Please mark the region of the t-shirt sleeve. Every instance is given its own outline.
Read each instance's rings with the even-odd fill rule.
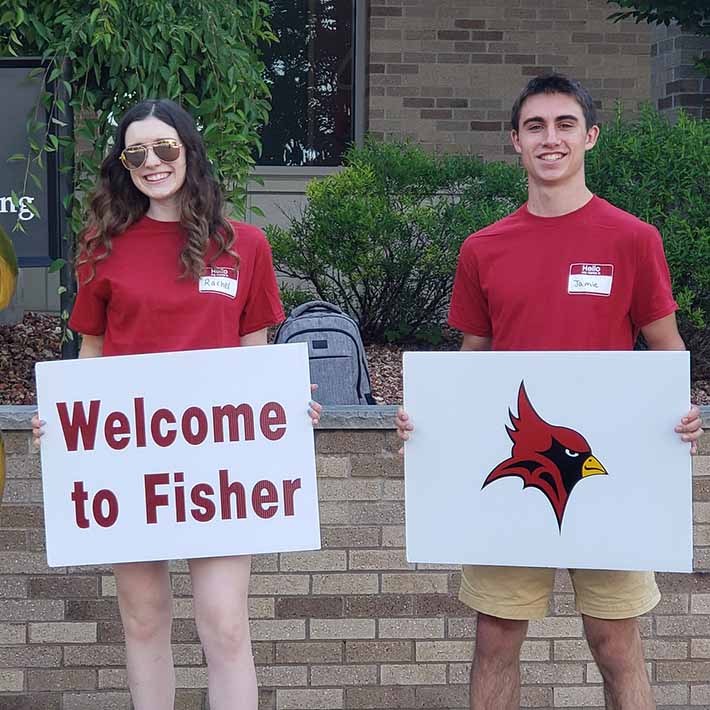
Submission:
[[[478,263],[469,237],[463,244],[459,255],[448,319],[449,325],[465,333],[482,337],[491,337],[492,331],[487,300],[480,286]]]
[[[650,227],[638,235],[637,250],[637,263],[630,312],[631,320],[636,328],[642,328],[676,311],[678,306],[672,294],[670,273],[666,259],[660,234],[654,227]]]
[[[254,269],[250,284],[250,288],[240,322],[238,333],[242,336],[282,322],[285,316],[280,299],[279,290],[273,265],[271,248],[264,234],[259,229],[257,243],[255,248]]]
[[[107,284],[97,273],[90,278],[93,270],[90,264],[85,263],[77,268],[77,280],[78,288],[76,297],[69,321],[69,327],[76,332],[87,335],[103,335],[106,328],[106,319],[109,297],[109,289]]]

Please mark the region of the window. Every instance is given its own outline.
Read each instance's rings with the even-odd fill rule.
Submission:
[[[265,48],[266,78],[272,92],[272,108],[269,122],[262,130],[263,151],[257,162],[261,165],[282,166],[340,166],[343,153],[354,138],[353,106],[354,102],[354,52],[355,0],[272,0],[272,28],[280,41]]]

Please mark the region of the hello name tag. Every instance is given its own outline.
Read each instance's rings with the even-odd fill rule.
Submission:
[[[238,285],[238,276],[235,269],[223,267],[212,267],[208,269],[208,273],[199,278],[199,293],[218,293],[234,299],[236,297]]]
[[[609,296],[611,292],[614,267],[610,264],[600,264],[576,263],[570,265],[568,284],[568,294],[583,294],[603,296]]]

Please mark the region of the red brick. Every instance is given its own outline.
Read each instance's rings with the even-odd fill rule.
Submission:
[[[506,54],[503,61],[507,64],[531,64],[535,62],[535,55],[517,54]]]
[[[697,572],[690,574],[658,573],[656,577],[657,582],[662,593],[669,592],[706,592],[710,587],[710,573],[706,572]]]
[[[471,29],[481,29],[485,28],[486,24],[485,20],[459,19],[454,21],[454,26],[458,28]]]
[[[439,98],[436,102],[437,107],[444,108],[468,108],[468,100],[463,98]]]
[[[466,53],[440,53],[437,55],[437,59],[440,64],[466,64],[470,63],[470,55]]]
[[[403,106],[406,108],[433,108],[435,105],[435,100],[432,98],[426,98],[417,97],[413,98],[403,98]]]
[[[378,709],[396,710],[415,707],[415,687],[391,686],[376,687],[347,688],[345,692],[346,707],[356,710],[363,709],[380,710]]]
[[[398,616],[412,616],[414,608],[413,595],[380,594],[378,595],[365,595],[349,596],[345,598],[345,616],[349,618],[376,618]]]
[[[502,41],[504,33],[500,31],[472,31],[470,35],[470,39],[474,41]]]
[[[428,617],[451,616],[459,617],[474,616],[475,612],[458,600],[457,596],[449,594],[417,594],[415,597],[415,609],[414,616],[419,617]]]
[[[176,689],[175,710],[201,710],[206,706],[205,691],[198,689]],[[265,710],[272,706],[262,705],[262,699],[266,698],[270,699],[274,691],[266,690],[263,695],[261,689],[259,691],[259,710]],[[90,710],[104,710],[103,707],[95,707]]]
[[[462,30],[440,30],[437,34],[439,40],[469,40],[469,32]]]
[[[321,531],[322,546],[325,548],[341,548],[376,547],[380,547],[381,531],[380,527],[374,526],[359,526],[322,526]]]
[[[422,119],[451,119],[452,115],[451,110],[439,109],[423,109],[419,112]]]
[[[502,56],[499,54],[471,54],[471,63],[476,64],[502,64]]]
[[[486,51],[486,43],[479,41],[475,42],[468,41],[464,42],[455,42],[454,47],[455,52],[464,53],[482,53]]]
[[[415,691],[416,703],[414,707],[418,708],[451,710],[469,707],[469,690],[466,685],[460,686],[436,687],[417,687]]]
[[[289,664],[298,663],[302,664],[323,663],[342,663],[344,642],[340,641],[325,641],[283,642],[277,641],[275,645],[275,663],[280,664]]]
[[[591,55],[615,55],[620,54],[621,50],[620,45],[602,44],[589,44],[588,47],[588,53]]]
[[[27,682],[29,691],[54,691],[93,690],[97,688],[97,674],[95,670],[77,670],[73,669],[51,670],[42,670],[28,669],[27,674]]]
[[[324,618],[343,618],[343,597],[333,596],[301,597],[295,596],[276,599],[275,615],[277,619]]]
[[[25,551],[29,549],[27,539],[26,532],[23,530],[0,530],[0,550],[7,551]]]
[[[29,589],[31,598],[59,598],[63,599],[90,598],[98,598],[98,579],[94,576],[69,575],[62,577],[52,577],[46,576],[30,578],[30,585]]]
[[[43,511],[42,506],[26,505],[15,505],[5,503],[0,509],[0,527],[5,528],[18,528],[22,529],[39,528],[43,528],[44,524]]]
[[[0,707],[4,710],[60,710],[62,698],[62,693],[35,693],[37,692],[20,695],[10,694],[3,694],[0,698]]]
[[[376,640],[368,640],[364,641],[354,640],[346,640],[345,645],[345,663],[384,662],[400,662],[413,661],[415,657],[415,651],[414,642],[407,640],[402,641]]]
[[[71,600],[66,603],[66,621],[90,621],[114,619],[119,618],[118,603],[116,599],[98,599],[100,600],[83,601]]]
[[[523,76],[540,76],[544,74],[550,73],[554,68],[550,66],[522,66],[521,72]]]
[[[470,125],[471,130],[476,131],[500,131],[503,127],[501,122],[489,121],[472,121]]]
[[[371,16],[376,17],[381,17],[390,16],[397,17],[402,16],[402,7],[396,7],[371,6],[370,11]]]
[[[415,74],[419,73],[419,65],[415,64],[407,63],[392,63],[387,65],[387,73],[392,74]]]

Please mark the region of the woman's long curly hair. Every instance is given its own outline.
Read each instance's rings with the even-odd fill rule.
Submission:
[[[179,193],[180,222],[186,233],[186,243],[179,257],[183,267],[181,277],[199,278],[204,271],[206,255],[212,241],[216,249],[210,254],[214,259],[225,253],[232,255],[238,268],[239,257],[233,249],[235,238],[234,230],[224,216],[222,195],[207,157],[202,139],[190,115],[174,102],[165,99],[141,101],[126,112],[118,126],[112,149],[101,164],[99,182],[91,198],[89,222],[79,239],[77,268],[88,262],[92,269],[87,281],[94,277],[96,263],[108,257],[112,248],[112,240],[144,216],[149,209],[149,198],[136,188],[129,173],[120,162],[120,156],[125,146],[125,135],[129,124],[152,116],[173,127],[177,132],[185,152],[186,164],[185,181]]]

